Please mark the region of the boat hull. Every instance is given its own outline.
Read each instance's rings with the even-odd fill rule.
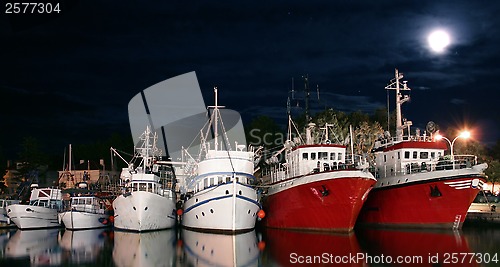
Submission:
[[[150,231],[170,228],[175,226],[176,220],[176,216],[175,203],[173,199],[168,197],[164,197],[153,193],[142,191],[137,191],[119,196],[113,201],[114,215],[114,227],[118,229],[132,231]]]
[[[363,208],[359,218],[360,225],[373,225],[395,227],[438,228],[452,228],[457,229],[461,228],[466,216],[467,211],[480,189],[473,186],[473,180],[477,179],[484,182],[484,179],[471,176],[464,176],[460,177],[441,177],[407,184],[388,187],[374,188],[368,197],[368,199]]]
[[[109,220],[109,214],[100,214],[88,212],[78,211],[66,211],[59,214],[60,219],[66,229],[73,230],[80,230],[98,228],[109,227],[111,224]]]
[[[260,206],[257,200],[257,194],[255,189],[249,186],[235,182],[229,182],[204,189],[193,196],[184,203],[184,210],[182,218],[182,224],[185,228],[205,231],[220,232],[239,232],[248,231],[254,229],[258,213]]]
[[[370,173],[355,170],[325,172],[304,176],[293,179],[288,179],[277,184],[273,184],[269,189],[269,193],[264,202],[264,208],[266,215],[263,222],[266,227],[292,229],[348,232],[352,231],[361,208],[366,199],[369,192],[376,181]]]
[[[34,229],[47,228],[60,227],[60,224],[58,220],[58,210],[39,206],[34,206],[17,204],[7,206],[7,213],[11,221],[11,222],[15,223],[18,228],[23,230],[26,229]]]

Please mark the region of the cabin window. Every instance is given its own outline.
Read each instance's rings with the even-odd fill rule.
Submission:
[[[148,192],[153,192],[153,184],[152,183],[148,183]]]
[[[420,159],[427,159],[428,157],[428,152],[420,152]]]
[[[441,157],[442,156],[441,152],[438,152],[438,157]]]
[[[417,151],[413,151],[413,159],[417,159],[418,154]]]
[[[212,176],[212,178],[210,178],[210,186],[213,186],[215,183],[214,179],[215,180]]]
[[[316,158],[316,153],[312,152],[314,153],[311,153],[311,158],[310,156],[311,160],[315,160]]]
[[[388,161],[387,160],[387,158],[385,154],[384,156],[384,162]]]
[[[398,154],[398,159],[400,159],[400,152],[398,152],[398,153],[397,156]]]
[[[327,160],[328,158],[328,152],[318,152],[318,159]]]
[[[227,176],[226,179],[226,183],[232,182],[231,181],[231,177]]]
[[[146,183],[139,183],[139,191],[146,191]]]
[[[335,160],[336,157],[334,156],[336,156],[334,152],[330,153],[330,160]]]
[[[308,160],[308,153],[303,153],[302,156],[303,161],[304,160]]]
[[[208,187],[208,178],[206,178],[203,180],[204,184],[203,183],[204,188]]]
[[[435,152],[431,152],[431,158],[435,158]]]
[[[409,159],[410,157],[410,151],[405,151],[404,157],[405,159]]]
[[[218,184],[221,184],[223,182],[223,178],[220,176],[216,177],[218,178]]]
[[[338,160],[341,161],[342,159],[342,153],[338,153]]]
[[[86,204],[89,205],[93,204],[92,203],[92,199],[91,198],[87,198],[86,200]]]

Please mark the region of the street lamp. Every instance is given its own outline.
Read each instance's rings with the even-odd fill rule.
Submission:
[[[451,141],[447,138],[439,134],[435,136],[435,140],[439,140],[438,141],[442,139],[446,140],[449,143],[450,147],[451,158],[453,165],[453,169],[455,168],[455,164],[454,157],[453,148],[455,141],[459,138],[468,139],[471,135],[469,131],[463,131]]]

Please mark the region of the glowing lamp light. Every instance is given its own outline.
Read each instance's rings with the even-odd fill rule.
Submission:
[[[471,136],[471,133],[468,131],[464,131],[460,133],[459,136],[460,138],[467,139]]]

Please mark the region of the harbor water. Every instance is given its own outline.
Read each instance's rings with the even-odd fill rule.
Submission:
[[[328,266],[332,265],[347,266],[500,266],[500,227],[489,226],[465,225],[463,229],[458,231],[416,230],[357,228],[352,234],[338,234],[314,232],[300,232],[265,228],[237,235],[228,235],[196,232],[183,229],[175,229],[142,233],[115,231],[111,229],[99,229],[75,231],[59,229],[26,230],[2,229],[0,237],[0,266],[175,266]]]

